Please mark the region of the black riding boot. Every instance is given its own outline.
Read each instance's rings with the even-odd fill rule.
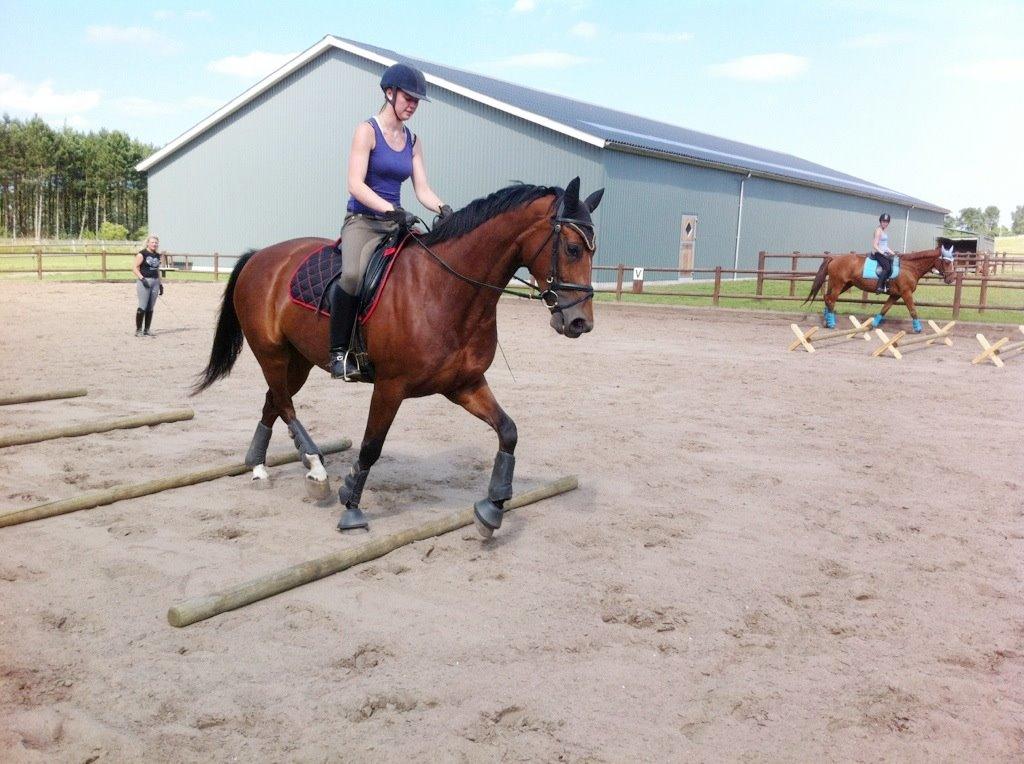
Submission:
[[[359,303],[358,297],[348,294],[336,281],[332,288],[331,302],[332,306],[330,321],[330,369],[332,378],[355,382],[360,380],[360,374],[355,358],[348,351]]]
[[[876,293],[882,294],[887,292],[887,279],[878,279],[876,287]]]
[[[144,328],[143,335],[151,337],[154,336],[150,331],[150,328],[153,316],[153,310],[147,310],[144,314]]]
[[[143,317],[145,313],[144,309],[138,308],[135,317],[135,323],[136,329],[135,336],[142,336],[143,330]]]

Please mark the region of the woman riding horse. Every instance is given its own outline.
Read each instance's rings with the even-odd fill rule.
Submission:
[[[565,188],[515,185],[475,201],[393,255],[390,279],[377,298],[376,309],[363,325],[367,350],[376,372],[366,428],[358,456],[338,495],[346,508],[338,524],[340,530],[368,527],[358,503],[369,472],[379,457],[386,436],[403,399],[440,393],[490,425],[497,435],[499,445],[486,498],[476,503],[477,528],[486,537],[501,525],[503,504],[511,495],[517,428],[495,399],[485,377],[497,347],[497,300],[518,269],[524,266],[544,289],[540,296],[551,313],[551,326],[560,334],[573,339],[593,329],[592,259],[597,245],[592,215],[604,193],[602,188],[581,201],[577,177]],[[313,365],[328,369],[327,328],[315,313],[289,300],[290,278],[305,257],[332,242],[308,238],[288,241],[239,257],[225,289],[210,359],[194,390],[196,394],[230,372],[246,339],[258,361],[268,384],[262,416],[246,458],[255,479],[266,479],[265,457],[272,427],[278,417],[283,418],[313,481],[327,486],[321,453],[296,416],[292,399],[304,384]]]
[[[900,256],[900,271],[898,276],[890,281],[888,299],[872,320],[872,325],[878,327],[885,319],[886,313],[899,299],[903,299],[912,318],[914,332],[922,332],[922,327],[913,298],[913,294],[921,277],[933,269],[941,274],[946,284],[952,284],[955,278],[952,241],[940,238],[935,249],[908,253]],[[804,304],[814,299],[827,279],[828,287],[824,300],[824,321],[827,328],[835,328],[835,305],[840,295],[854,285],[865,291],[873,291],[876,279],[864,277],[866,255],[848,254],[839,256],[829,256],[824,258],[815,277],[811,290]]]

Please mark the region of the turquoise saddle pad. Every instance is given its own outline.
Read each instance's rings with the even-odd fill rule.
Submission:
[[[862,277],[866,279],[878,279],[879,264],[868,255],[866,258],[862,274]],[[898,256],[894,258],[893,267],[890,280],[894,279],[900,274],[900,259]]]

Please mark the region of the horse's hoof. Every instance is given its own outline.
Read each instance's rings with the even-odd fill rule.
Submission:
[[[308,497],[319,503],[324,502],[332,498],[332,493],[329,480],[318,480],[308,477],[305,481],[306,490]]]
[[[503,517],[503,510],[495,504],[495,502],[489,499],[484,499],[474,503],[474,519],[478,530],[484,538],[488,538],[501,526]]]
[[[251,483],[252,487],[258,490],[267,489],[271,487],[271,481],[269,473],[263,464],[254,466],[251,478]]]
[[[357,530],[368,530],[368,523],[362,511],[358,508],[346,508],[341,517],[337,526],[338,530],[343,532]]]
[[[493,530],[485,525],[478,519],[474,512],[474,525],[479,535],[484,539],[490,539],[493,535]]]

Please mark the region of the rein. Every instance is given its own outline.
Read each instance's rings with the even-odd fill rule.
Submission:
[[[543,290],[518,276],[513,275],[513,279],[521,283],[538,294],[522,294],[504,287],[476,280],[457,271],[426,245],[418,235],[410,230],[409,235],[446,271],[457,278],[471,285],[526,299],[540,299],[552,314],[568,309],[593,297],[594,291],[592,286],[561,281],[558,268],[560,245],[564,240],[560,232],[565,225],[578,233],[592,252],[596,249],[596,237],[591,222],[559,217],[551,217],[551,231],[528,262],[523,263],[529,270],[543,251],[548,242],[551,241],[551,272],[547,279],[547,288]],[[559,291],[584,292],[583,296],[567,304],[559,305]],[[589,237],[584,229],[590,229]]]

